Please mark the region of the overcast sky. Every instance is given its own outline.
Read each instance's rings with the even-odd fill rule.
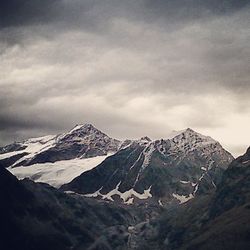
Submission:
[[[136,138],[146,135],[154,139],[163,138],[172,131],[190,127],[199,132],[213,137],[235,156],[243,153],[250,144],[250,24],[250,6],[247,0],[27,0],[8,0],[0,2],[0,144],[4,145],[13,141],[48,134],[60,133],[80,123],[91,123],[111,136],[119,139]]]

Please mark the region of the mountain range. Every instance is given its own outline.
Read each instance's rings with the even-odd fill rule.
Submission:
[[[68,132],[61,134],[34,138],[8,145],[0,149],[0,164],[5,166],[20,179],[27,177],[35,181],[44,182],[68,192],[73,192],[91,197],[128,204],[145,202],[161,205],[173,202],[183,203],[202,193],[209,192],[216,188],[224,171],[233,159],[232,155],[228,152],[216,141],[210,137],[202,135],[189,128],[181,131],[176,131],[164,139],[155,140],[145,137],[138,140],[129,140],[121,141],[111,138],[90,124],[76,125],[76,126]]]
[[[0,213],[0,249],[23,250],[41,249],[66,250],[92,250],[96,249],[105,250],[115,249],[124,250],[136,249],[141,250],[192,250],[196,249],[203,250],[245,250],[249,249],[250,243],[249,233],[250,229],[249,223],[250,215],[250,147],[246,153],[225,166],[223,159],[219,160],[223,166],[216,165],[215,169],[218,168],[223,170],[214,188],[210,188],[206,185],[212,181],[208,178],[204,185],[200,182],[195,197],[184,202],[168,202],[158,206],[154,206],[147,203],[134,203],[125,206],[123,202],[112,202],[108,199],[86,197],[86,195],[64,192],[64,188],[56,189],[45,183],[36,183],[29,179],[19,180],[8,171],[4,166],[0,168],[0,196],[1,200]],[[138,148],[138,157],[148,145],[159,145],[155,142],[148,142],[144,147],[140,145],[145,139],[127,144],[116,153],[106,158],[102,163],[88,172],[92,172],[102,166],[116,155],[126,152],[133,145],[133,149]],[[154,199],[153,183],[149,192]],[[188,130],[181,133],[193,134],[197,132]],[[145,169],[154,164],[152,158]],[[166,165],[167,169],[175,166]],[[222,154],[217,152],[216,157]],[[214,171],[214,175],[220,172]],[[69,183],[69,187],[75,180]],[[182,180],[184,185],[188,184]],[[216,144],[219,150],[220,145]],[[202,188],[198,195],[198,190]],[[226,152],[227,156],[232,157]]]

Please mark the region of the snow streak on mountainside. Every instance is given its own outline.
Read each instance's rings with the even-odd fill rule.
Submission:
[[[14,168],[10,167],[7,169],[19,179],[28,178],[36,182],[42,182],[47,183],[57,188],[64,184],[68,183],[81,174],[86,171],[90,170],[100,164],[103,160],[110,155],[106,155],[104,156],[98,156],[89,158],[68,160],[58,161],[54,163],[41,163],[28,166],[12,167]]]
[[[183,203],[194,197],[200,193],[208,192],[215,189],[220,180],[222,173],[233,159],[230,153],[223,149],[221,145],[210,137],[204,136],[190,129],[187,129],[176,133],[164,140],[151,141],[147,136],[140,140],[127,142],[117,153],[107,159],[96,168],[83,174],[75,179],[70,183],[62,186],[62,189],[81,193],[87,196],[97,197],[109,200],[119,200],[125,203],[139,202],[142,194],[148,190],[149,194],[147,198],[154,200],[161,204],[172,201]],[[124,192],[127,196],[124,200]]]

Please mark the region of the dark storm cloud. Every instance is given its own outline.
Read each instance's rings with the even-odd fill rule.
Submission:
[[[127,15],[129,10],[129,6],[133,5],[138,7],[138,4],[127,1],[127,3],[122,3],[125,1],[103,0],[105,1],[91,0],[20,0],[1,1],[0,6],[1,16],[0,27],[4,28],[25,26],[42,25],[62,24],[64,28],[75,28],[92,29],[94,30],[103,25],[109,19],[115,16]]]
[[[1,1],[0,6],[0,24],[2,28],[6,27],[19,26],[27,25],[37,23],[43,23],[43,22],[47,23],[55,19],[56,10],[59,6],[58,5],[62,0],[9,0],[7,1]]]
[[[9,116],[9,114],[1,114],[0,120],[1,120],[0,126],[0,130],[12,129],[10,130],[14,131],[12,130],[23,129],[39,129],[49,128],[53,127],[53,123],[51,122],[46,122],[38,115],[40,114],[35,115],[25,116],[15,114],[15,116]],[[29,118],[29,119],[26,118],[30,117]]]
[[[145,0],[144,2],[148,8],[152,10],[155,15],[159,15],[159,13],[166,16],[168,15],[173,16],[176,20],[176,18],[180,18],[187,17],[194,20],[195,17],[199,17],[203,14],[226,14],[234,12],[239,10],[249,4],[249,0],[220,0],[222,1],[214,0],[157,0]]]
[[[1,27],[20,26],[54,22],[55,21],[63,21],[77,23],[79,22],[79,18],[87,21],[86,17],[80,15],[84,14],[88,16],[88,13],[94,9],[97,11],[101,18],[110,16],[110,14],[117,15],[125,15],[137,18],[148,18],[151,16],[153,19],[163,17],[174,20],[191,19],[198,18],[206,14],[228,14],[238,10],[249,4],[248,0],[175,0],[155,0],[123,1],[105,0],[101,1],[93,0],[39,0],[10,0],[6,1],[1,1],[0,5]],[[95,20],[91,20],[92,24]],[[97,22],[101,20],[96,20]]]
[[[47,0],[10,0],[0,2],[0,29],[2,28],[0,39],[6,43],[11,45],[24,42],[27,42],[27,34],[24,33],[22,27],[35,27],[36,32],[33,32],[34,38],[41,36],[50,38],[68,30],[84,30],[93,33],[97,33],[103,36],[108,36],[115,43],[123,42],[127,43],[125,37],[117,35],[110,27],[114,19],[126,19],[136,23],[138,22],[150,24],[154,24],[160,28],[162,32],[172,32],[198,20],[215,18],[216,16],[229,15],[241,10],[241,9],[249,7],[249,1],[245,0],[224,0],[220,1],[214,0],[155,0],[122,1],[110,0]]]
[[[76,123],[87,122],[93,123],[101,129],[118,138],[148,136],[155,138],[162,137],[172,129],[181,129],[188,126],[213,136],[227,145],[234,144],[227,140],[229,134],[240,126],[241,131],[245,130],[244,124],[248,124],[250,87],[249,80],[250,37],[249,26],[249,1],[223,0],[219,1],[213,0],[122,0],[13,0],[0,2],[0,88],[0,137],[4,142],[27,137],[49,133],[57,133],[68,129]],[[228,125],[228,120],[236,121],[236,117],[241,125],[232,122]],[[241,139],[240,145],[246,144],[246,139]],[[234,145],[232,149],[242,146]],[[228,132],[223,134],[223,129]]]

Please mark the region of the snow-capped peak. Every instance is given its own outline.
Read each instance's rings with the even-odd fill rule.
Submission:
[[[150,145],[148,144],[152,143],[152,141],[149,137],[145,136],[137,140],[132,140],[131,142],[136,144],[140,144],[139,145],[144,147],[145,146]]]
[[[139,140],[140,145],[141,144],[146,144],[152,141],[149,137],[145,136],[143,137]]]
[[[189,152],[200,149],[204,154],[208,155],[212,152],[216,151],[221,153],[222,154],[223,154],[224,150],[218,141],[215,140],[209,136],[205,136],[189,128],[187,128],[187,129],[173,133],[171,134],[173,135],[166,140],[170,142],[170,147],[169,152],[172,154],[177,152],[180,153],[186,154]]]
[[[70,130],[70,131],[63,134],[58,137],[58,141],[83,141],[84,139],[84,142],[96,140],[111,140],[111,138],[96,128],[91,124],[87,124],[89,123],[85,124],[81,124],[77,125]]]
[[[176,142],[177,141],[187,141],[195,143],[199,143],[212,144],[218,143],[218,142],[209,136],[205,136],[189,128],[186,128],[188,129],[177,131],[173,131],[168,135],[166,139]]]
[[[165,139],[169,139],[170,140],[179,135],[183,133],[185,133],[185,131],[189,130],[187,129],[183,130],[179,130],[179,131],[174,130],[169,133],[165,138]]]
[[[71,134],[77,131],[83,131],[87,132],[100,131],[97,129],[91,124],[85,123],[87,124],[79,124],[78,126],[78,124],[69,131],[68,134]]]
[[[82,128],[84,125],[82,124],[78,125],[78,124],[72,128],[68,133],[73,133],[73,132],[78,130]]]
[[[166,139],[173,139],[173,138],[178,136],[181,135],[187,135],[198,134],[202,136],[203,136],[192,129],[190,128],[185,128],[187,129],[180,130],[176,131],[178,130],[174,130],[169,133],[165,138]]]
[[[37,138],[32,138],[27,140],[23,142],[17,143],[1,149],[0,152],[3,152],[0,157],[0,160],[16,155],[20,155],[15,162],[11,164],[13,166],[32,165],[32,164],[48,162],[54,162],[62,160],[67,160],[77,158],[86,158],[106,155],[112,152],[113,153],[117,151],[121,142],[108,136],[99,130],[95,128],[92,124],[79,124],[67,132],[62,134],[51,136],[45,136]]]

